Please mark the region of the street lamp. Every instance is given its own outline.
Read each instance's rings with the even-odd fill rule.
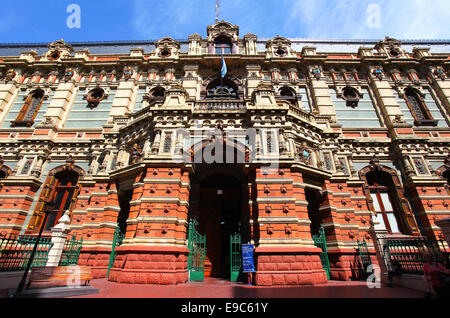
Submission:
[[[46,224],[49,214],[53,212],[55,206],[55,202],[53,201],[49,201],[51,202],[45,202],[44,211],[45,216],[40,228],[39,234],[38,235],[31,255],[24,273],[17,290],[17,292],[22,292],[23,289],[25,285],[28,274],[29,271],[34,260],[35,254],[42,235],[43,230]]]

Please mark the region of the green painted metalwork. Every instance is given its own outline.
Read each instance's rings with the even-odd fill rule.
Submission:
[[[239,275],[241,271],[242,267],[242,249],[241,234],[237,233],[239,234],[231,235],[230,238],[230,279],[233,283],[234,282],[238,281]]]
[[[423,275],[423,267],[426,261],[426,256],[430,255],[433,260],[438,261],[442,260],[442,256],[446,254],[445,242],[441,240],[439,241],[433,240],[421,237],[412,237],[408,238],[387,238],[384,248],[383,248],[388,268],[392,266],[395,263],[399,264],[403,273]]]
[[[327,252],[327,245],[324,227],[322,225],[319,230],[318,234],[312,236],[315,246],[322,249],[322,254],[321,252],[320,257],[323,268],[326,272],[328,280],[330,279],[330,264]]]
[[[37,237],[33,236],[2,235],[1,235],[0,236],[0,272],[19,271],[23,271],[27,266],[37,239]],[[32,267],[43,267],[46,265],[48,258],[48,254],[53,244],[50,238],[41,237],[36,252],[33,262]]]
[[[116,248],[117,247],[122,245],[125,235],[125,233],[122,233],[119,226],[117,226],[115,230],[112,246],[112,250],[110,256],[107,273],[107,278],[109,278],[110,269],[111,269],[117,256],[117,254],[115,250]]]
[[[191,220],[189,224],[189,229],[188,248],[189,250],[188,263],[189,281],[204,281],[205,264],[206,252],[206,235],[200,235],[197,230],[198,222],[195,220]]]
[[[367,243],[365,239],[362,240],[364,241],[357,241],[358,246],[358,250],[361,260],[361,262],[363,267],[364,273],[367,273],[367,270],[370,265],[372,265],[372,263],[369,252]]]
[[[83,239],[77,240],[75,236],[74,235],[71,239],[66,241],[64,247],[59,264],[61,266],[66,266],[77,265],[82,246],[83,242]]]

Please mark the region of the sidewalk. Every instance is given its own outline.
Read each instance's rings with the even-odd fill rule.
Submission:
[[[399,287],[391,287],[383,286],[379,289],[371,289],[367,287],[365,282],[353,282],[331,281],[327,284],[314,286],[296,287],[261,287],[249,286],[239,283],[234,283],[212,278],[208,278],[203,283],[193,282],[175,286],[143,285],[136,285],[112,283],[104,279],[99,279],[91,281],[91,286],[98,288],[100,292],[99,294],[74,297],[72,298],[154,298],[177,299],[181,298],[185,299],[206,298],[245,298],[424,298],[424,294],[421,292]]]

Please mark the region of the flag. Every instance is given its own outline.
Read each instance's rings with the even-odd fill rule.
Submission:
[[[222,55],[222,62],[221,77],[224,78],[226,76],[227,72],[227,67],[223,54]]]

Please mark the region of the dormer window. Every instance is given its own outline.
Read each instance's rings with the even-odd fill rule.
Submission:
[[[389,51],[390,56],[395,57],[395,58],[400,56],[401,54],[400,50],[396,48],[391,48]]]
[[[283,57],[287,55],[288,54],[286,50],[287,49],[281,48],[283,47],[278,47],[275,51],[275,55],[280,56],[278,57]]]
[[[171,51],[168,49],[162,49],[159,54],[161,56],[159,57],[165,58],[169,57],[171,55]]]
[[[222,35],[218,37],[217,37],[214,42],[215,44],[215,53],[219,55],[226,54],[231,54],[232,52],[232,44],[231,39],[226,36]]]
[[[51,60],[57,60],[59,59],[61,55],[59,51],[55,50],[53,51],[48,55],[48,59]]]

